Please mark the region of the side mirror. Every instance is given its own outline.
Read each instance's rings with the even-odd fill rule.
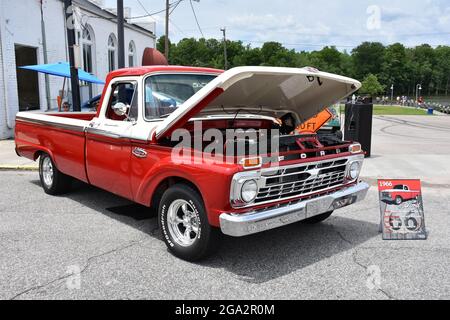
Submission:
[[[112,106],[112,109],[116,115],[122,117],[122,116],[126,116],[128,114],[129,106],[121,102],[119,102]]]

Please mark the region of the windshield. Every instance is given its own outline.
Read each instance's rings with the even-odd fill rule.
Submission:
[[[218,76],[214,75],[194,74],[165,74],[163,75],[156,75],[147,78],[145,84],[145,115],[146,119],[155,119],[165,117],[169,115],[177,109],[182,104],[210,82]]]

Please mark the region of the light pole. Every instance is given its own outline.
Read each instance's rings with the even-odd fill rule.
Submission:
[[[165,50],[164,54],[166,58],[167,61],[169,61],[169,32],[170,14],[172,14],[175,9],[183,0],[174,1],[173,3],[170,3],[170,0],[166,0],[165,20]],[[196,2],[200,2],[200,0],[191,0]],[[170,12],[170,7],[171,9],[173,5],[174,6],[172,10]]]
[[[75,38],[76,40],[75,27],[67,23],[67,34],[68,48],[70,68],[72,97],[73,111],[77,112],[81,112],[80,94],[79,81],[78,70],[75,64],[75,56],[74,47],[76,43]],[[64,0],[64,5],[66,17],[66,21],[73,21],[73,9],[72,0]]]
[[[422,88],[421,84],[417,84],[416,87],[416,102],[418,105],[419,93],[422,89]]]
[[[124,37],[124,9],[123,0],[117,0],[117,16],[118,22],[117,26],[118,34],[118,68],[124,68],[125,66],[125,58]]]
[[[42,42],[43,50],[44,64],[48,64],[48,54],[47,47],[46,32],[44,14],[44,8],[43,0],[40,1],[41,19],[41,24]],[[45,73],[46,101],[47,99],[47,110],[51,110],[51,97],[50,92],[49,75]]]
[[[394,88],[394,84],[392,84],[390,90],[391,88],[391,103],[393,103],[393,98]]]
[[[224,51],[224,69],[227,70],[228,68],[227,48],[227,46],[226,41],[227,43],[226,34],[226,27],[220,29],[223,33]]]
[[[165,52],[164,52],[166,60],[169,61],[169,25],[170,5],[169,0],[166,0],[166,5],[165,32]]]

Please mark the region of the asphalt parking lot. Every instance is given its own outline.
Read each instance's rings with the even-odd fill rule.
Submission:
[[[49,197],[41,190],[37,172],[0,172],[0,299],[450,299],[449,263],[450,259],[450,208],[450,116],[414,117],[377,116],[374,121],[373,158],[366,161],[362,177],[373,185],[365,202],[337,211],[327,222],[314,226],[298,224],[241,239],[225,238],[217,255],[203,262],[194,264],[178,260],[168,253],[158,231],[155,213],[138,207],[126,210],[128,202],[101,190],[79,184],[71,194],[61,197]],[[376,181],[377,177],[390,178],[422,178],[426,222],[429,238],[425,241],[383,241],[378,231],[379,211]]]

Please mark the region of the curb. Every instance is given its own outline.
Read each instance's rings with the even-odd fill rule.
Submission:
[[[4,165],[0,164],[0,171],[37,171],[40,169],[36,166],[28,165]]]

